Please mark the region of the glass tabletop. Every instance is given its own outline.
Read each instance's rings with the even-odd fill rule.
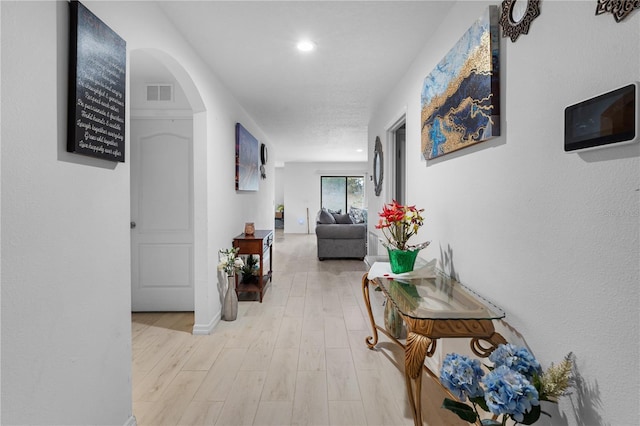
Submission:
[[[434,278],[393,278],[379,277],[374,279],[383,289],[391,301],[403,315],[418,319],[499,319],[505,316],[503,311],[468,288],[440,271],[436,271]]]

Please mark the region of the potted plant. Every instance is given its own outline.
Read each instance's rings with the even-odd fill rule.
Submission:
[[[388,251],[391,267],[393,273],[401,273],[412,271],[419,250],[428,246],[429,242],[422,243],[417,245],[409,245],[408,240],[418,232],[419,228],[423,225],[424,219],[422,215],[423,209],[418,209],[414,206],[404,206],[393,200],[392,204],[384,204],[382,212],[379,213],[380,219],[376,228],[381,230],[388,243],[383,243]]]
[[[500,344],[489,357],[493,364],[486,375],[477,359],[472,359],[456,353],[449,354],[445,357],[440,375],[440,382],[456,396],[457,400],[445,398],[442,407],[456,413],[462,420],[481,426],[505,426],[509,420],[518,424],[531,425],[537,421],[541,414],[550,415],[541,409],[541,401],[556,403],[560,397],[566,395],[573,382],[572,374],[573,362],[570,352],[559,365],[552,364],[544,373],[539,363],[526,348],[508,344]],[[492,414],[492,419],[482,418],[479,409]],[[466,403],[468,399],[471,404]]]
[[[246,261],[241,269],[242,274],[241,283],[253,283],[257,281],[258,276],[259,272],[258,257],[253,255],[249,255],[246,260]]]

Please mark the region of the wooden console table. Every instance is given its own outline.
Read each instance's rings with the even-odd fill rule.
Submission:
[[[239,248],[238,255],[257,255],[259,258],[259,273],[257,282],[253,283],[246,283],[238,282],[238,274],[236,274],[236,293],[242,292],[259,293],[259,299],[262,304],[263,295],[267,285],[272,279],[272,255],[273,231],[269,230],[255,230],[253,235],[241,234],[237,236],[233,239],[233,248]],[[268,271],[265,271],[263,262],[268,255],[269,265]]]
[[[375,262],[362,280],[363,296],[373,331],[373,336],[366,337],[365,342],[370,349],[374,348],[378,341],[378,331],[380,331],[405,350],[405,378],[409,402],[411,407],[415,426],[422,425],[421,399],[422,373],[423,369],[439,383],[439,375],[429,369],[424,363],[426,358],[434,355],[438,338],[471,338],[471,349],[477,356],[486,357],[501,343],[506,343],[505,339],[495,331],[492,320],[504,318],[503,311],[484,300],[460,283],[438,271],[415,273],[423,277],[405,278],[409,273],[400,278],[391,274],[389,263]],[[388,303],[392,303],[398,311],[404,321],[407,328],[406,345],[394,337],[384,328],[376,324],[372,313],[369,294],[369,284],[379,287],[386,297]],[[444,389],[455,399],[446,388]]]

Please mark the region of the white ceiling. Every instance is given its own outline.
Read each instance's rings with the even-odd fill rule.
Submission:
[[[454,2],[447,1],[159,1],[158,5],[262,129],[272,146],[269,157],[279,164],[290,161],[367,161],[367,126],[372,109],[381,102],[407,70]],[[304,54],[297,51],[295,45],[300,38],[309,38],[318,45],[314,52]]]

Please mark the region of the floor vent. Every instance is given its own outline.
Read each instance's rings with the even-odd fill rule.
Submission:
[[[174,92],[172,84],[146,84],[147,92],[147,101],[155,102],[160,101],[166,102],[169,101],[173,101]]]

